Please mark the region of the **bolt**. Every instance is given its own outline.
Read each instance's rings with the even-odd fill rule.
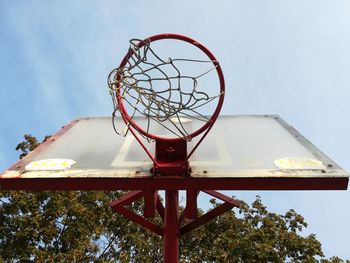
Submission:
[[[167,152],[175,152],[175,148],[171,146],[170,145],[167,149],[166,148]]]

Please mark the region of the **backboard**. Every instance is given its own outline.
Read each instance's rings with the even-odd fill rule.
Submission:
[[[28,155],[0,175],[0,189],[50,190],[92,190],[135,189],[184,189],[247,190],[302,190],[347,189],[348,181],[348,174],[277,115],[243,115],[241,116],[219,116],[211,131],[189,160],[191,171],[189,176],[153,176],[151,172],[152,162],[132,135],[117,136],[113,130],[110,117],[96,117],[76,119],[64,127]],[[187,117],[182,121],[188,130],[196,130],[202,123],[194,118]],[[161,126],[154,130],[159,134],[168,135],[168,131]],[[142,138],[150,151],[154,152],[154,144]],[[116,118],[116,126],[123,127],[122,118]],[[196,138],[187,144],[190,150],[196,142]],[[140,124],[146,120],[141,117],[135,117]]]

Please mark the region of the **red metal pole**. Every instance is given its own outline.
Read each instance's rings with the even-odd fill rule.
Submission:
[[[165,190],[165,215],[164,226],[163,249],[163,259],[165,263],[174,263],[178,262],[179,258],[179,240],[180,232],[179,228],[178,207],[178,190]]]

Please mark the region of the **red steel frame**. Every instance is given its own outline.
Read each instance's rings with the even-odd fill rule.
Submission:
[[[110,207],[111,205],[112,210],[128,218],[134,222],[142,226],[152,232],[163,237],[163,258],[164,262],[169,263],[178,262],[179,256],[179,238],[183,235],[199,227],[233,208],[239,206],[239,201],[228,197],[218,192],[211,190],[202,191],[225,202],[221,204],[200,217],[197,216],[197,196],[200,190],[191,190],[187,191],[187,203],[185,209],[179,215],[178,190],[165,190],[165,208],[157,192],[158,191],[139,191],[131,191],[120,198],[111,202]],[[124,207],[143,197],[144,199],[144,217],[140,216]],[[163,225],[159,226],[146,219],[149,218],[154,218],[156,210],[163,221]],[[188,223],[184,223],[186,219],[191,219],[192,221]]]
[[[32,191],[55,190],[104,190],[108,191],[117,190],[140,190],[151,191],[155,189],[168,190],[189,190],[194,191],[199,189],[216,190],[346,190],[348,185],[349,177],[340,178],[332,177],[315,177],[311,178],[295,177],[262,177],[230,178],[198,178],[178,176],[170,176],[135,178],[104,178],[100,177],[90,178],[87,177],[81,178],[24,178],[19,175],[17,178],[5,178],[0,176],[0,190],[28,190]]]

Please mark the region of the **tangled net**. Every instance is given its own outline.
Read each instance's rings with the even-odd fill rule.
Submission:
[[[191,139],[188,132],[185,128],[184,122],[182,117],[190,117],[205,122],[209,121],[208,117],[200,113],[197,109],[209,103],[223,94],[221,93],[214,96],[209,96],[206,92],[200,91],[198,85],[198,79],[209,73],[217,67],[213,66],[202,73],[195,76],[186,75],[181,73],[177,63],[207,63],[212,65],[217,61],[207,60],[201,60],[178,58],[174,59],[170,58],[166,60],[157,55],[151,46],[149,41],[134,39],[130,40],[129,54],[132,54],[124,67],[119,67],[112,70],[108,76],[108,84],[114,107],[113,116],[113,126],[115,131],[119,134],[114,123],[116,112],[121,110],[118,101],[118,95],[131,109],[130,120],[136,116],[141,115],[147,118],[147,123],[146,131],[148,134],[153,121],[157,123],[175,135],[189,141]],[[128,122],[123,134],[125,137],[130,127],[130,121]],[[149,137],[145,136],[149,142]]]

